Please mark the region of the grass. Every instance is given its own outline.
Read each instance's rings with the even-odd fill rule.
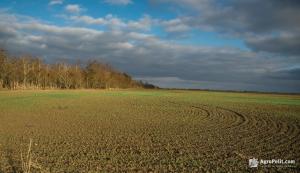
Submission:
[[[182,96],[191,101],[195,100],[196,101],[208,101],[214,103],[218,102],[222,103],[227,102],[238,103],[242,103],[246,104],[251,103],[257,104],[286,105],[300,105],[300,96],[298,95],[286,95],[270,94],[248,93],[239,93],[221,92],[217,92],[193,91],[189,91],[191,92],[187,92]]]
[[[292,159],[300,159],[300,95],[292,95],[260,94],[250,93],[229,93],[197,91],[153,90],[116,90],[112,91],[98,90],[73,90],[61,91],[55,90],[53,91],[0,91],[0,172],[25,172],[24,163],[28,163],[24,155],[20,159],[20,153],[28,149],[28,139],[32,138],[34,145],[30,149],[35,163],[39,163],[45,172],[147,172],[155,171],[164,172],[203,172],[207,171],[228,172],[242,172],[249,171],[247,158],[255,157],[265,159],[271,158]],[[261,171],[269,171],[288,172],[295,168],[260,168]],[[299,167],[299,160],[297,160],[294,166]]]

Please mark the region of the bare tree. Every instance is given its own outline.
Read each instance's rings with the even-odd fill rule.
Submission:
[[[35,88],[36,89],[49,89],[53,88],[64,89],[93,88],[104,88],[108,89],[113,88],[123,88],[142,87],[143,83],[134,81],[128,74],[117,71],[112,66],[95,61],[91,61],[85,66],[77,64],[73,65],[65,63],[46,64],[39,58],[35,58],[31,56],[22,56],[18,58],[8,56],[5,51],[1,50],[0,53],[0,88],[17,89]]]

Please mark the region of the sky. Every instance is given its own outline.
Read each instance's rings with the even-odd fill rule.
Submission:
[[[300,92],[300,0],[164,0],[37,0],[0,0],[0,46],[14,56],[29,54],[43,58],[46,62],[53,63],[58,61],[79,62],[87,62],[94,59],[107,63],[120,70],[128,73],[136,79],[146,81],[161,87],[174,88],[181,88],[252,91],[277,92]]]

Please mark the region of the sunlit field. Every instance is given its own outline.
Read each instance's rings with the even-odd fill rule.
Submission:
[[[26,156],[30,139],[32,140],[32,165],[31,172],[155,172],[242,172],[253,170],[287,172],[296,172],[300,162],[300,95],[285,95],[219,92],[168,90],[115,90],[111,91],[99,90],[69,90],[63,91],[56,90],[52,91],[0,91],[0,172],[23,172],[22,165],[25,161],[21,159],[21,153]],[[249,168],[249,158],[295,160],[295,164],[266,166],[260,165],[256,168]]]

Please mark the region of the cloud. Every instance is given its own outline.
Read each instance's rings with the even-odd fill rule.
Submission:
[[[174,18],[176,19],[166,20],[168,21],[163,21],[161,22],[162,26],[164,26],[166,31],[169,32],[173,33],[173,32],[177,33],[178,32],[185,32],[190,30],[191,29],[190,26],[189,26],[183,22],[183,20],[179,18]]]
[[[268,36],[262,37],[264,36],[255,37],[251,37],[246,40],[246,44],[251,48],[256,51],[274,52],[277,53],[287,55],[300,55],[300,34],[279,34],[281,35],[272,36]]]
[[[159,19],[155,19],[148,15],[144,15],[137,20],[125,20],[111,14],[107,14],[106,16],[96,18],[91,16],[85,15],[74,15],[66,18],[74,22],[82,24],[91,25],[99,25],[106,26],[113,29],[120,29],[130,31],[150,31],[153,27],[157,26],[158,27],[162,27],[167,33],[172,34],[179,34],[184,33],[191,30],[192,28],[184,22],[185,18],[177,18],[166,20]]]
[[[132,29],[141,30],[146,30],[144,31],[150,30],[153,24],[155,24],[155,20],[153,20],[149,15],[145,15],[137,21],[132,21],[132,20],[127,23],[128,28]]]
[[[181,11],[181,15],[185,14],[190,17],[190,21],[188,23],[192,26],[227,32],[232,33],[252,32],[253,33],[269,33],[270,31],[291,30],[299,30],[299,22],[300,10],[299,12],[300,5],[299,1],[289,0],[285,1],[277,0],[265,0],[263,3],[259,0],[225,0],[223,3],[216,0],[151,0],[153,1],[174,3],[182,8],[190,10],[188,11]]]
[[[30,53],[36,56],[42,57],[48,62],[55,62],[58,58],[62,58],[72,61],[79,59],[83,62],[87,61],[91,58],[112,64],[113,66],[134,76],[135,78],[148,80],[156,84],[167,87],[184,87],[226,89],[273,91],[300,92],[300,79],[295,77],[299,73],[290,67],[300,66],[300,60],[298,56],[284,56],[261,52],[255,52],[242,50],[235,48],[183,45],[177,44],[171,41],[161,39],[152,35],[135,31],[128,31],[109,29],[103,31],[85,27],[70,27],[51,25],[47,23],[33,19],[16,15],[4,13],[0,13],[0,34],[0,46],[6,49],[12,54],[16,54]],[[114,16],[107,16],[108,20]]]
[[[227,0],[223,1],[211,0],[152,0],[152,2],[161,3],[167,3],[175,5],[176,9],[180,11],[180,16],[186,18],[181,23],[178,28],[184,30],[184,25],[195,29],[217,32],[222,35],[243,39],[249,47],[255,50],[288,55],[290,54],[299,55],[299,51],[294,49],[299,46],[299,42],[295,39],[300,37],[300,1],[290,0],[283,1],[281,0],[266,0],[262,1],[258,0]],[[254,42],[253,37],[259,37],[268,38],[264,40],[260,39],[255,40]],[[288,33],[290,37],[282,36]],[[278,44],[269,44],[273,41]]]
[[[273,73],[269,74],[269,76],[276,79],[289,80],[300,80],[300,66],[291,66],[291,67],[280,69],[276,69],[278,70],[273,71]]]
[[[127,5],[133,3],[132,0],[105,0],[105,4],[106,3],[113,5]]]
[[[58,5],[63,4],[63,0],[51,0],[49,3],[49,5]]]
[[[70,19],[76,22],[83,23],[90,25],[103,25],[107,23],[107,21],[103,18],[94,18],[90,16],[84,15],[82,16],[71,16]]]
[[[83,15],[70,16],[69,19],[77,23],[80,23],[90,25],[99,25],[106,26],[111,29],[119,29],[132,31],[133,30],[137,30],[148,31],[151,29],[152,25],[154,22],[151,18],[150,16],[146,15],[135,21],[133,20],[126,21],[119,18],[110,14],[109,14],[104,17],[95,18],[91,16]]]
[[[221,90],[226,90],[245,91],[243,90],[252,91],[257,91],[257,90],[266,92],[271,90],[280,92],[281,91],[280,87],[271,87],[267,88],[262,85],[258,84],[248,84],[236,82],[235,83],[229,82],[223,81],[225,82],[211,81],[202,81],[190,80],[186,80],[176,77],[138,77],[134,80],[139,80],[149,82],[147,83],[155,84],[163,88],[175,88],[196,89],[200,89]]]
[[[177,36],[180,34],[184,33],[192,29],[192,28],[184,23],[184,19],[179,18],[169,19],[171,20],[154,19],[150,16],[148,15],[144,15],[137,20],[125,20],[111,14],[108,14],[107,16],[101,17],[96,18],[91,16],[85,15],[76,15],[66,18],[74,22],[89,25],[99,25],[106,26],[112,29],[120,29],[124,31],[151,31],[152,27],[162,27],[167,33],[172,34],[177,34]]]
[[[113,43],[108,46],[114,49],[130,49],[134,48],[134,45],[128,42],[116,42],[118,43]]]
[[[75,4],[70,4],[66,6],[65,9],[67,11],[70,13],[79,13],[84,10],[79,6],[81,5]]]

